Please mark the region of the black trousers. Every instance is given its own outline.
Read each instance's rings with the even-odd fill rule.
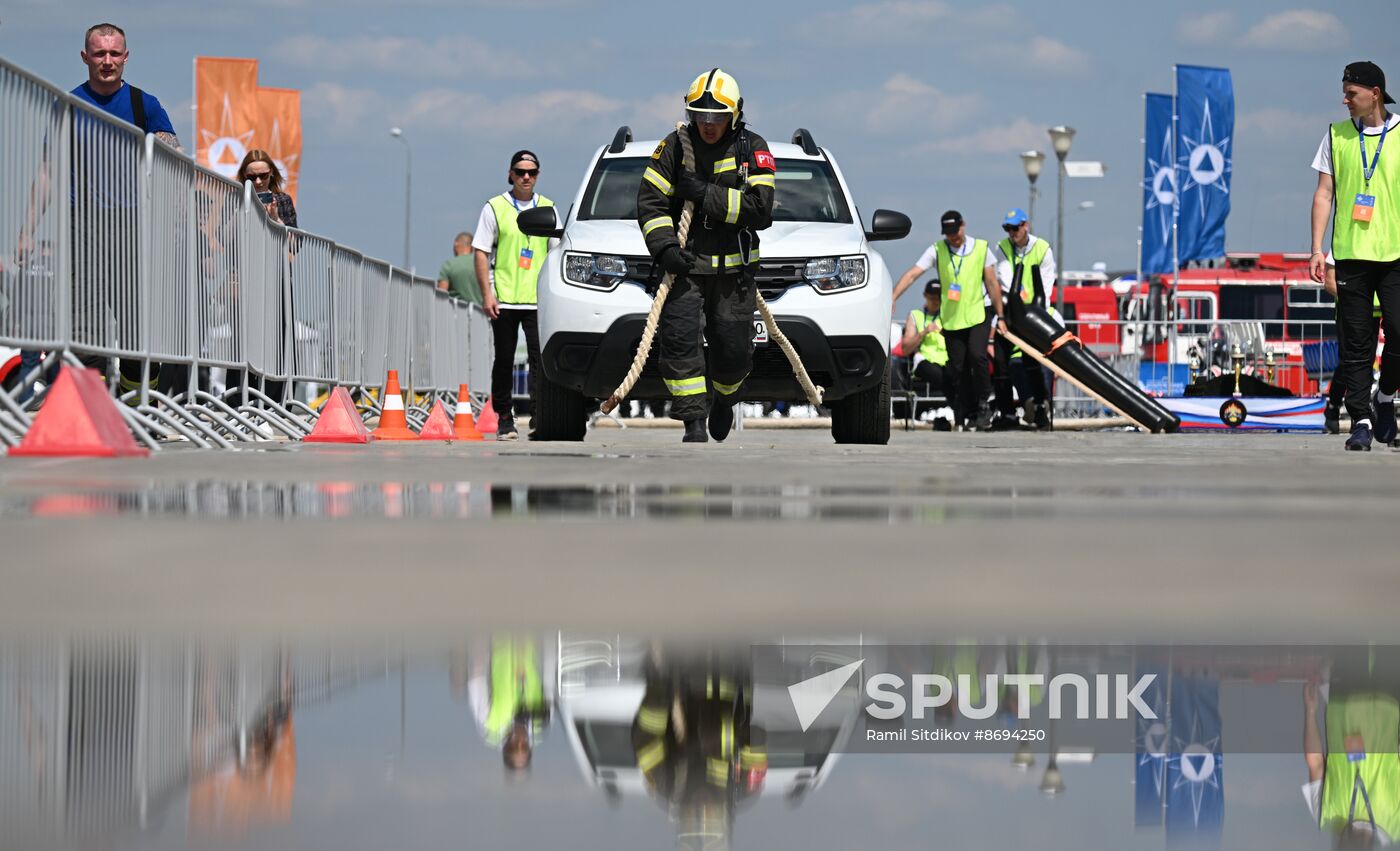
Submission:
[[[514,309],[502,307],[497,318],[491,321],[493,331],[494,351],[491,386],[492,406],[498,417],[513,417],[512,393],[513,389],[514,360],[519,331],[523,328],[526,340],[528,363],[528,390],[531,401],[537,398],[538,378],[541,361],[537,310]]]
[[[918,382],[926,384],[928,395],[934,396],[944,394],[946,389],[946,367],[924,359],[914,369],[911,383]],[[925,410],[934,406],[932,402],[920,402],[913,413],[916,418]]]
[[[1019,390],[1020,386],[1014,379],[1012,369],[1014,345],[1001,335],[993,335],[994,352],[992,385],[997,410],[1001,416],[1009,418],[1014,416],[1016,401],[1013,388]],[[1022,400],[1025,401],[1025,394],[1022,392]]]
[[[1039,362],[1023,353],[1018,357],[1010,358],[1010,369],[1012,380],[1020,396],[1023,406],[1029,402],[1040,403],[1047,402],[1049,398],[1049,378],[1045,369]]]
[[[742,383],[751,371],[754,333],[753,316],[756,306],[756,288],[747,273],[712,276],[686,276],[675,280],[661,312],[659,327],[659,366],[661,375],[672,394],[671,418],[683,421],[707,417],[711,400],[706,389],[713,389],[721,404],[737,400]],[[709,346],[707,367],[704,343]]]
[[[989,317],[977,326],[953,331],[943,330],[948,356],[947,369],[945,373],[947,396],[957,418],[962,422],[975,417],[988,398],[990,387],[987,346],[992,323]]]
[[[1373,317],[1373,300],[1378,294],[1382,313],[1381,324],[1388,339],[1400,339],[1400,261],[1377,262],[1339,259],[1336,266],[1338,289],[1339,360],[1346,386],[1345,400],[1348,413],[1353,422],[1371,417],[1371,369],[1377,344],[1377,335]],[[1382,357],[1379,388],[1382,393],[1393,394],[1400,386],[1400,353],[1385,352]]]
[[[1339,317],[1334,326],[1338,344],[1338,361],[1329,384],[1327,399],[1330,404],[1340,407],[1344,402],[1346,390],[1346,381],[1343,366],[1342,354],[1344,350],[1344,329]],[[1372,321],[1373,333],[1380,327],[1380,316],[1375,316],[1373,311]]]

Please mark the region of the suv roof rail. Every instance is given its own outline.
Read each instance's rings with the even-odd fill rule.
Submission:
[[[618,128],[608,149],[609,153],[615,154],[620,153],[624,150],[626,144],[633,140],[632,132],[629,126],[624,125]]]
[[[801,147],[805,154],[812,156],[818,156],[820,152],[810,132],[804,128],[798,128],[793,134],[791,141]]]

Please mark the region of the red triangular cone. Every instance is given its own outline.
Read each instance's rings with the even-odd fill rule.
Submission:
[[[437,400],[432,408],[428,417],[419,433],[419,439],[424,440],[455,440],[456,436],[452,423],[441,400]]]
[[[492,405],[492,400],[489,396],[476,423],[478,431],[485,433],[497,433],[499,426],[499,419]]]
[[[311,433],[303,438],[304,442],[345,443],[362,444],[370,442],[373,438],[359,414],[347,390],[343,387],[337,386],[332,391],[327,401],[323,406],[319,417]]]
[[[64,366],[20,445],[9,450],[9,456],[94,456],[98,457],[147,456],[150,451],[137,443],[105,387],[101,374],[96,369],[80,369]]]

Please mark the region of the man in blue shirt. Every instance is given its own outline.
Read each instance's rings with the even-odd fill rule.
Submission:
[[[129,58],[124,31],[109,22],[90,27],[85,34],[85,46],[80,55],[89,72],[89,80],[73,89],[72,94],[114,116],[136,125],[145,132],[155,134],[159,140],[177,149],[180,145],[169,117],[157,98],[131,86],[123,80],[124,67]]]
[[[75,110],[70,141],[73,268],[73,342],[79,349],[141,349],[150,343],[141,336],[137,254],[137,208],[140,143],[118,128]],[[88,28],[80,56],[88,70],[88,80],[72,90],[72,95],[108,114],[132,124],[178,151],[181,147],[169,117],[157,98],[125,83],[122,77],[129,54],[123,29],[104,22]],[[28,253],[50,197],[50,168],[47,155],[40,171],[25,229],[20,236],[19,253]],[[123,392],[139,387],[140,362],[127,360],[120,363],[120,387]],[[81,357],[86,365],[102,368],[107,358],[90,352]],[[160,389],[178,392],[181,388],[165,386]]]

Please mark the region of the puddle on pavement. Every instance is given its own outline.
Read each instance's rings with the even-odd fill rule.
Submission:
[[[895,524],[931,524],[970,520],[1032,519],[1096,513],[1105,502],[1127,511],[1136,500],[1184,504],[1237,498],[1227,490],[1093,487],[982,487],[962,482],[932,480],[904,487],[870,485],[806,486],[657,485],[653,484],[535,485],[474,482],[298,482],[201,480],[142,484],[90,482],[54,486],[13,481],[0,495],[0,518],[61,518],[118,516],[168,517],[218,520],[315,518],[328,519],[617,519],[787,521],[843,520]]]
[[[1350,794],[1303,787],[1306,684],[1318,683],[1313,732],[1332,742],[1329,705],[1390,712],[1366,748],[1386,760],[1371,794],[1394,795],[1396,648],[1235,648],[1055,647],[1032,641],[890,644],[866,636],[768,637],[755,645],[683,643],[635,636],[523,632],[410,649],[395,641],[332,645],[75,637],[20,639],[0,647],[0,845],[6,847],[141,848],[224,847],[825,848],[938,847],[1133,848],[1326,848],[1333,844],[1308,809],[1311,794],[1332,814]],[[969,705],[993,710],[985,722],[935,707],[928,728],[947,733],[942,743],[871,748],[869,731],[892,729],[869,714],[873,682],[924,673],[958,676],[997,677]],[[1107,721],[1047,721],[1050,689],[1006,685],[1009,676],[1082,679],[1095,688],[1147,672],[1153,683],[1137,695],[1155,720],[1134,713]],[[1360,762],[1339,751],[1322,762],[1345,780]],[[1117,714],[1112,701],[1085,697],[1080,718]],[[801,716],[791,686],[798,683],[825,702]],[[952,732],[996,734],[956,744]],[[1397,801],[1374,806],[1387,821]]]

